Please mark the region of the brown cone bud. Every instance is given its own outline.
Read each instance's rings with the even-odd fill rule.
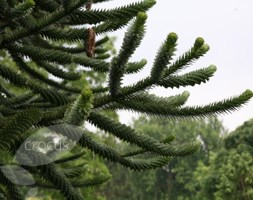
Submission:
[[[86,10],[89,11],[91,10],[92,5],[91,1],[90,3],[86,3]]]
[[[94,57],[95,46],[95,42],[96,34],[93,28],[89,28],[88,31],[88,36],[86,42],[86,53],[88,57]]]

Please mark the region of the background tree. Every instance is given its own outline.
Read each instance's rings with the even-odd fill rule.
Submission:
[[[177,158],[172,159],[168,164],[162,168],[148,171],[149,172],[134,172],[130,170],[122,170],[121,166],[108,164],[109,169],[112,174],[112,179],[101,192],[106,196],[106,199],[138,199],[140,200],[145,199],[156,200],[168,199],[191,200],[207,200],[212,199],[216,200],[227,199],[239,200],[244,199],[252,199],[253,195],[252,190],[253,179],[252,174],[253,167],[252,150],[253,120],[249,120],[229,134],[223,127],[221,122],[215,117],[197,121],[193,120],[181,121],[178,122],[144,117],[142,116],[134,121],[134,128],[140,133],[149,135],[158,138],[162,137],[164,134],[168,135],[168,132],[175,136],[178,143],[184,142],[185,139],[190,137],[198,139],[202,144],[200,150],[195,154],[183,159]],[[130,148],[134,148],[121,142],[122,151],[126,151]]]
[[[138,81],[134,84],[129,86],[122,86],[121,81],[126,74],[136,73],[146,65],[146,61],[130,62],[130,58],[139,45],[145,33],[145,23],[147,16],[145,12],[155,4],[155,0],[146,0],[119,8],[108,10],[92,10],[90,1],[84,0],[58,0],[40,1],[26,0],[22,2],[15,0],[8,1],[0,0],[0,7],[1,27],[0,34],[0,48],[13,64],[8,66],[2,61],[0,65],[1,86],[0,125],[0,152],[7,152],[10,159],[0,161],[1,169],[10,165],[27,172],[26,175],[33,175],[34,183],[20,188],[2,170],[0,174],[1,194],[7,199],[20,200],[25,198],[25,191],[31,187],[46,187],[60,191],[59,194],[70,200],[83,199],[79,188],[100,184],[106,180],[100,175],[89,181],[79,178],[79,174],[86,173],[81,170],[73,174],[73,165],[66,169],[65,163],[83,156],[78,154],[54,160],[47,153],[35,150],[31,151],[25,151],[24,146],[27,140],[42,128],[48,127],[52,138],[55,134],[59,134],[71,141],[75,142],[82,148],[88,149],[103,158],[135,170],[147,170],[167,165],[171,157],[181,157],[189,155],[197,151],[200,144],[196,141],[184,144],[173,144],[170,136],[165,137],[160,141],[154,138],[139,133],[132,128],[120,123],[103,112],[107,110],[130,110],[159,117],[173,118],[202,117],[235,110],[252,97],[252,92],[247,90],[238,96],[218,102],[203,106],[184,106],[190,94],[186,93],[164,98],[152,95],[148,91],[151,87],[160,86],[166,88],[192,86],[208,81],[217,69],[213,66],[179,75],[177,73],[205,54],[209,49],[202,38],[197,38],[190,50],[172,62],[175,53],[178,39],[176,33],[170,33],[161,46],[156,56],[149,76]],[[138,147],[137,151],[121,154],[116,148],[111,148],[100,141],[91,133],[83,127],[84,122],[89,122],[101,130]],[[132,19],[119,52],[110,61],[106,60],[110,55],[106,53],[108,49],[99,48],[108,38],[95,39],[98,35],[116,30],[128,24]],[[90,71],[95,71],[107,77],[107,86],[89,85]],[[100,0],[94,0],[93,3],[104,2]],[[91,25],[89,29],[85,25]],[[42,164],[33,165],[37,162]],[[60,79],[55,80],[54,76]]]
[[[142,134],[146,134],[159,140],[161,140],[164,135],[169,135],[173,138],[176,137],[175,142],[180,144],[183,143],[190,138],[193,140],[198,140],[202,143],[200,150],[195,154],[183,159],[177,158],[172,159],[168,164],[162,168],[153,170],[146,172],[136,172],[129,170],[123,170],[121,166],[117,165],[108,165],[109,169],[112,174],[112,180],[104,187],[103,192],[108,199],[121,199],[140,199],[156,200],[169,199],[196,199],[196,195],[199,191],[199,180],[196,180],[196,173],[201,162],[204,166],[209,166],[210,159],[210,155],[219,150],[222,146],[222,136],[226,134],[226,133],[220,121],[215,117],[207,118],[209,119],[174,121],[163,119],[149,118],[142,116],[135,120],[134,119],[133,128]],[[128,151],[129,148],[134,148],[121,142],[122,151]],[[201,177],[204,174],[197,174]],[[203,199],[204,195],[199,199]]]
[[[253,195],[253,189],[252,191],[253,181],[253,177],[252,173],[253,167],[253,147],[252,143],[253,135],[253,120],[249,120],[235,130],[226,137],[223,142],[222,148],[220,148],[218,152],[214,154],[209,166],[199,166],[199,169],[197,171],[199,177],[202,177],[202,183],[206,186],[201,188],[201,191],[208,197],[216,200],[223,199],[231,199],[235,200],[240,199],[252,199]],[[208,176],[203,176],[206,171],[210,172],[206,175]]]

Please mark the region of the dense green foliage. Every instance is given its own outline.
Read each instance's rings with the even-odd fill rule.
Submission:
[[[120,123],[106,111],[129,110],[158,117],[178,119],[191,117],[195,118],[234,111],[247,102],[252,96],[252,92],[247,90],[238,96],[202,106],[184,106],[189,96],[188,92],[168,97],[159,97],[149,93],[149,89],[157,86],[168,88],[192,86],[206,82],[212,77],[217,68],[213,65],[199,70],[178,74],[196,60],[208,52],[209,48],[202,38],[197,38],[193,45],[188,51],[173,62],[178,38],[175,33],[170,33],[158,51],[149,76],[138,81],[134,85],[124,86],[120,83],[126,74],[136,73],[146,65],[146,60],[131,63],[130,58],[140,44],[145,34],[146,11],[155,4],[155,0],[145,0],[122,7],[109,10],[100,10],[92,9],[91,1],[83,0],[49,0],[45,1],[35,0],[0,0],[0,101],[0,151],[2,156],[0,160],[0,193],[2,199],[20,200],[25,199],[26,192],[31,192],[39,188],[47,188],[51,191],[58,191],[56,198],[75,200],[83,199],[83,188],[99,185],[109,179],[108,174],[104,169],[106,176],[100,174],[90,177],[87,168],[83,169],[82,164],[83,157],[82,150],[92,152],[88,154],[89,161],[93,152],[100,157],[93,164],[89,162],[92,170],[102,158],[131,169],[140,171],[167,166],[172,157],[182,157],[190,155],[198,150],[200,143],[191,137],[185,138],[184,143],[176,143],[170,135],[165,135],[161,138],[141,134],[131,127]],[[113,147],[107,145],[84,127],[87,122],[116,138],[136,146],[136,150],[123,153],[119,151],[117,145]],[[97,36],[116,30],[128,25],[120,51],[111,60],[107,42],[110,38],[104,37],[97,39]],[[55,158],[51,147],[59,145],[59,141],[75,144],[71,152],[60,152],[61,158]],[[47,148],[30,148],[37,143],[30,139],[37,135],[39,141],[47,142]],[[93,79],[99,77],[106,78],[108,84],[94,83]],[[26,171],[27,176],[21,177],[14,175],[20,170]],[[107,0],[93,0],[94,5]]]
[[[141,133],[161,139],[166,134],[171,134],[175,136],[177,141],[181,143],[190,138],[196,138],[201,141],[202,146],[198,152],[193,155],[183,159],[175,158],[170,161],[166,167],[145,172],[136,172],[129,170],[123,170],[121,166],[108,164],[109,169],[112,174],[112,178],[101,192],[107,199],[118,199],[125,200],[129,199],[148,200],[207,200],[211,199],[218,200],[228,199],[239,200],[249,200],[253,198],[253,178],[252,174],[253,168],[253,155],[252,157],[253,144],[252,140],[253,136],[253,120],[246,122],[231,133],[225,131],[220,121],[216,118],[210,118],[206,120],[173,122],[166,120],[149,119],[145,117],[141,117],[134,121],[134,128]],[[127,151],[130,147],[121,143],[122,151]]]
[[[252,175],[253,167],[253,120],[251,120],[246,122],[241,126],[231,133],[224,139],[222,147],[217,153],[213,154],[211,160],[211,164],[206,166],[199,166],[196,176],[202,176],[202,183],[207,187],[201,189],[208,197],[219,200],[226,200],[230,199],[234,200],[241,199],[245,200],[249,200],[253,198],[253,173]],[[208,171],[209,173],[203,179],[203,175]]]
[[[194,191],[193,191],[198,183],[195,176],[199,164],[208,165],[210,158],[210,154],[217,151],[221,146],[221,134],[225,134],[225,131],[220,121],[216,118],[210,118],[207,120],[197,120],[171,121],[164,119],[149,119],[145,117],[141,117],[134,121],[134,128],[139,132],[156,138],[160,140],[166,135],[170,135],[171,138],[176,137],[176,143],[183,143],[190,138],[193,140],[199,139],[202,145],[199,151],[192,155],[183,159],[177,158],[172,159],[167,165],[162,168],[153,170],[146,172],[141,172],[137,173],[130,170],[122,170],[122,167],[108,164],[110,170],[112,174],[112,179],[109,187],[105,187],[103,191],[104,195],[109,199],[121,199],[157,200],[174,199],[195,199],[198,188]],[[127,151],[130,146],[122,144],[122,151]]]

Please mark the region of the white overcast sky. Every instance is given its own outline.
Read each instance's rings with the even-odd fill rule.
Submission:
[[[124,84],[132,83],[141,78],[148,75],[155,55],[162,42],[163,42],[169,32],[175,32],[179,35],[177,56],[184,52],[192,46],[196,37],[202,36],[212,49],[200,60],[194,64],[189,69],[197,69],[202,67],[206,67],[212,64],[216,65],[218,69],[214,76],[209,82],[197,86],[177,89],[164,89],[158,88],[151,91],[160,96],[167,96],[179,93],[186,90],[190,92],[190,96],[187,105],[202,105],[206,104],[239,94],[247,89],[253,90],[253,0],[157,0],[156,4],[148,13],[146,35],[142,43],[131,60],[136,61],[145,58],[149,61],[145,69],[135,76],[129,76],[124,79]],[[253,100],[238,111],[220,117],[223,121],[225,126],[230,130],[234,130],[239,125],[245,121],[253,117]],[[134,0],[123,1],[115,0],[101,4],[95,7],[108,8],[112,8],[138,1]],[[116,48],[119,49],[121,44],[125,29],[123,29],[112,34],[117,36]],[[126,112],[121,112],[120,117],[122,122],[127,123],[131,121],[133,114]]]

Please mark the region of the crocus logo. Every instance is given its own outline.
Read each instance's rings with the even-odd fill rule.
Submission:
[[[31,186],[31,189],[27,193],[25,199],[27,199],[30,197],[35,197],[38,193],[38,189],[36,186],[36,182],[33,176],[29,171],[30,168],[49,164],[59,159],[68,152],[70,152],[76,145],[80,139],[82,135],[82,131],[79,127],[71,125],[66,124],[57,125],[51,126],[44,128],[36,129],[34,133],[23,142],[20,146],[15,155],[13,165],[5,165],[0,167],[1,170],[5,177],[15,184],[25,186]],[[71,135],[71,137],[65,137],[67,136]]]

